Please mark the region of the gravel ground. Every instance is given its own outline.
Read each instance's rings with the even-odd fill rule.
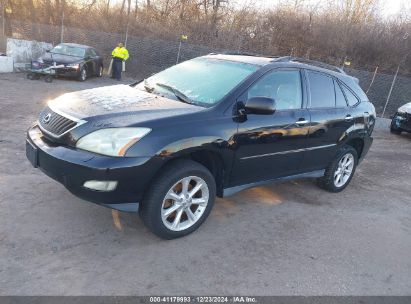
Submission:
[[[91,79],[83,83],[67,80],[57,80],[51,84],[26,80],[23,74],[0,74],[0,295],[108,295],[209,294],[288,295],[411,295],[411,135],[394,136],[388,132],[388,120],[379,120],[374,135],[375,141],[367,157],[358,169],[350,186],[343,193],[331,194],[317,188],[311,179],[251,189],[225,199],[218,199],[210,217],[198,231],[184,238],[171,241],[162,241],[149,232],[135,214],[113,213],[108,209],[80,200],[72,195],[59,184],[32,167],[25,157],[25,131],[35,119],[47,100],[66,92],[114,83],[108,79]]]

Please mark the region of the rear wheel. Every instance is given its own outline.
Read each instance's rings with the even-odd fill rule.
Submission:
[[[168,166],[161,175],[154,180],[143,200],[140,212],[140,216],[147,227],[158,236],[165,239],[171,239],[184,236],[196,230],[205,220],[208,216],[213,206],[215,197],[216,189],[214,178],[210,172],[202,165],[189,160],[179,160]]]
[[[322,188],[330,192],[339,192],[343,190],[350,182],[352,178],[356,168],[358,161],[358,155],[356,150],[352,146],[346,145],[341,148],[336,157],[328,167],[326,168],[324,176],[318,179],[318,185]]]
[[[100,66],[97,71],[96,77],[97,76],[98,77],[102,77],[103,75],[103,66]]]

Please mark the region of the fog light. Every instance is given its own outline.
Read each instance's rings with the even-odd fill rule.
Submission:
[[[112,191],[116,188],[117,184],[117,181],[102,181],[93,180],[89,181],[86,181],[83,186],[86,188],[99,191]]]

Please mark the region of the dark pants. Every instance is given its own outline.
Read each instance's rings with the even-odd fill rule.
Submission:
[[[122,67],[122,60],[119,58],[113,58],[112,73],[112,78],[119,80],[121,79]]]

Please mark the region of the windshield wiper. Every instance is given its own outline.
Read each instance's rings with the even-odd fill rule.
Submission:
[[[166,84],[160,83],[156,83],[157,86],[164,88],[170,91],[180,100],[188,104],[197,104],[194,102],[187,96],[176,88]]]

